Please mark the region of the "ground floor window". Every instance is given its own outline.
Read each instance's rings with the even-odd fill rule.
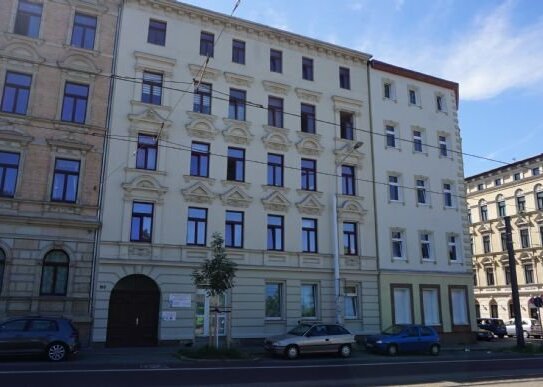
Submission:
[[[301,287],[301,318],[317,318],[317,285],[313,284],[303,284]]]
[[[267,282],[266,285],[266,302],[265,300],[266,315],[265,315],[267,319],[273,319],[277,320],[282,318],[283,292],[283,284],[275,282]]]
[[[432,326],[441,325],[440,316],[439,293],[439,288],[429,288],[422,288],[421,293],[424,320],[424,324]]]
[[[496,302],[494,300],[490,305],[490,317],[494,318],[498,318],[498,306]]]
[[[469,323],[467,304],[467,294],[466,287],[451,287],[450,292],[450,297],[452,316],[452,321],[453,325],[468,325]]]
[[[345,319],[355,319],[359,318],[358,297],[358,287],[353,285],[354,286],[345,286],[344,291],[344,315]]]
[[[411,287],[404,286],[392,285],[392,299],[394,315],[394,324],[409,324],[413,322],[412,309],[412,296]]]

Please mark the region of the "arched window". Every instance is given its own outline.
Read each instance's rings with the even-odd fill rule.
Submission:
[[[41,295],[66,295],[67,291],[69,264],[69,259],[67,254],[61,250],[52,250],[45,255],[43,263],[40,292]]]
[[[523,191],[519,189],[515,192],[516,200],[517,213],[522,213],[526,211],[526,200]]]
[[[1,248],[0,251],[0,295],[2,291],[3,280],[5,268],[6,258],[4,251]]]
[[[496,197],[496,201],[497,211],[499,217],[505,217],[506,215],[506,205],[504,197],[501,194]]]
[[[536,206],[538,210],[543,210],[543,187],[541,184],[537,184],[539,185],[536,185],[534,190],[535,192],[535,198]]]
[[[493,318],[498,318],[498,306],[496,301],[495,300],[491,300],[489,305],[490,307],[490,317]]]

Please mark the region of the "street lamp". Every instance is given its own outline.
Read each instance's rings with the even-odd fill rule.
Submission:
[[[336,164],[336,182],[335,193],[333,194],[332,209],[333,238],[334,256],[334,282],[335,298],[336,320],[336,324],[342,324],[343,320],[342,317],[342,306],[340,302],[340,263],[339,259],[338,218],[337,197],[339,193],[339,184],[341,177],[341,166],[343,161],[355,150],[359,148],[363,145],[364,142],[358,141],[348,150],[340,161]]]

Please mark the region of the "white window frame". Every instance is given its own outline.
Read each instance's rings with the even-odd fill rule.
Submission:
[[[449,139],[447,135],[442,133],[438,134],[438,145],[439,157],[442,158],[450,158],[450,150]]]
[[[406,286],[404,287],[398,285],[392,287],[392,291],[394,314],[394,324],[413,324],[413,311],[412,307],[413,303],[412,290],[411,288]]]
[[[395,83],[392,79],[383,78],[382,81],[382,86],[381,91],[382,89],[383,100],[387,100],[396,102],[397,101],[396,96],[396,88]],[[387,84],[390,86],[389,91],[389,97],[385,97],[385,85],[387,85]]]
[[[416,106],[420,108],[422,107],[421,102],[420,91],[418,87],[411,85],[409,85],[407,89],[408,105],[411,106]],[[414,93],[415,98],[415,102],[414,104],[411,100],[411,91],[415,92]]]
[[[416,193],[416,201],[417,205],[428,206],[430,203],[430,198],[428,194],[428,179],[424,177],[417,176],[415,179]],[[424,197],[424,201],[422,203],[419,199],[419,192],[422,191]]]
[[[435,93],[436,112],[443,113],[447,114],[446,113],[448,112],[446,98],[445,99],[445,94],[441,93]]]
[[[469,318],[467,300],[467,293],[466,288],[449,288],[450,295],[451,309],[451,321],[453,326],[458,325],[469,325]]]
[[[449,262],[457,263],[461,262],[461,247],[459,241],[459,236],[456,234],[451,233],[447,234],[447,255]],[[455,246],[455,259],[451,259],[450,256],[450,249]],[[451,238],[454,238],[454,241],[451,240]]]
[[[359,293],[359,287],[355,284],[346,284],[344,287],[344,316],[345,320],[355,320],[360,318]],[[347,307],[348,301],[350,301],[350,305],[352,305],[354,310],[354,315],[348,315],[347,312],[348,308]]]
[[[425,135],[425,131],[421,128],[417,127],[413,127],[412,129],[413,147],[413,153],[418,153],[416,154],[425,153],[425,143],[424,139]],[[417,142],[415,141],[419,140],[420,142],[420,150],[416,149]],[[415,133],[419,133],[418,135]]]
[[[406,254],[406,249],[405,242],[404,231],[400,229],[392,229],[390,234],[391,240],[391,256],[393,260],[406,260],[407,255]],[[395,243],[399,243],[400,249],[400,256],[395,256],[395,252],[394,245]]]
[[[399,146],[398,137],[396,131],[397,127],[395,125],[386,123],[385,128],[385,148],[390,148],[397,149]],[[389,145],[389,139],[391,135],[393,140],[393,145]]]
[[[401,179],[400,175],[391,173],[392,174],[388,174],[388,186],[387,184],[388,190],[388,196],[389,202],[402,202]],[[393,199],[391,193],[391,188],[394,187],[396,191],[397,195],[397,199]],[[396,181],[391,181],[391,177],[392,178],[396,179]]]
[[[439,300],[440,292],[438,287],[433,287],[421,285],[421,298],[424,321],[423,322],[424,325],[433,326],[441,326],[440,309],[440,305]]]
[[[455,208],[454,191],[454,186],[451,182],[447,181],[442,182],[443,192],[443,204],[444,208]],[[447,201],[446,199],[448,195],[450,198],[450,205],[447,205]],[[448,185],[448,188],[445,186]]]
[[[434,261],[435,257],[433,251],[433,236],[431,232],[423,230],[425,231],[419,231],[419,240],[420,248],[421,260],[426,261]],[[423,249],[423,245],[427,245],[428,251],[428,255],[430,255],[426,258],[425,258],[422,253]]]
[[[284,320],[285,290],[285,284],[281,281],[267,280],[265,284],[265,304],[268,296],[267,293],[267,289],[268,285],[278,285],[279,291],[279,316],[267,316],[267,310],[266,305],[264,305],[265,317],[266,320]]]

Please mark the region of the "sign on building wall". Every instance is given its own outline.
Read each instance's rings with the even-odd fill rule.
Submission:
[[[169,295],[169,299],[170,307],[173,308],[190,308],[191,306],[191,294],[171,294]]]
[[[174,311],[163,311],[162,314],[162,320],[165,321],[175,321],[176,319],[176,312]]]

